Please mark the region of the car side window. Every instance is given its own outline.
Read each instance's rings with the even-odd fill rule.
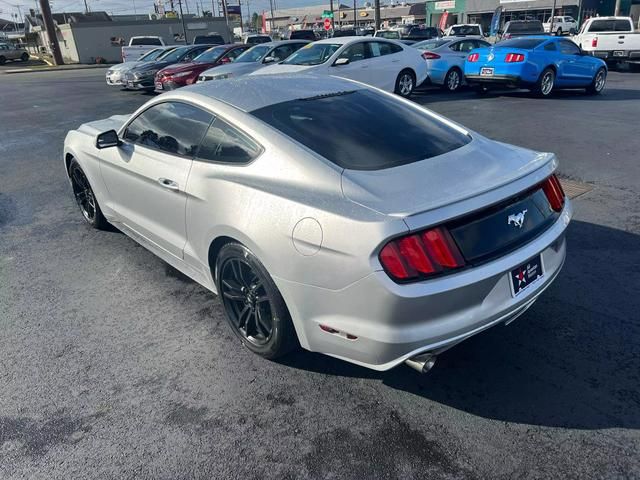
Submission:
[[[544,50],[547,51],[557,51],[556,45],[554,42],[550,42],[544,45]]]
[[[578,55],[580,54],[580,50],[577,45],[570,41],[568,41],[564,40],[560,42],[560,49],[561,53],[569,55]]]
[[[475,42],[470,40],[465,40],[460,42],[459,43],[459,47],[458,51],[463,52],[469,52],[475,48]]]
[[[348,47],[342,52],[338,58],[347,58],[349,61],[351,63],[370,58],[369,52],[369,48],[365,42],[358,42]]]
[[[216,118],[210,126],[201,142],[200,147],[197,153],[197,158],[202,160],[215,162],[239,164],[247,163],[251,161],[261,154],[262,148],[255,142],[246,135],[230,125],[220,118]]]
[[[369,46],[371,51],[371,56],[375,57],[393,54],[402,51],[402,47],[389,42],[383,42],[375,41],[373,42],[369,42]]]
[[[124,134],[124,139],[138,145],[160,150],[167,153],[187,157],[194,157],[202,138],[213,118],[211,114],[191,105],[179,102],[165,102],[154,105],[136,117],[128,126]]]
[[[293,44],[287,44],[289,45],[284,45],[277,47],[271,52],[269,56],[276,58],[276,61],[281,61],[285,59],[289,56],[296,50],[298,49],[297,45]]]
[[[246,49],[242,48],[237,48],[235,49],[230,51],[226,53],[223,57],[223,58],[228,59],[232,61],[236,59],[239,55],[243,53]]]

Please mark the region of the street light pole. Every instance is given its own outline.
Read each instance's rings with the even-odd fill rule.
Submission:
[[[375,29],[376,31],[380,29],[381,20],[380,16],[380,0],[374,0],[374,17]]]

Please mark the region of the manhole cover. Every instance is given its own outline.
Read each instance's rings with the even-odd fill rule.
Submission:
[[[576,198],[592,190],[594,187],[588,184],[566,179],[560,178],[561,184],[567,196],[571,199]]]

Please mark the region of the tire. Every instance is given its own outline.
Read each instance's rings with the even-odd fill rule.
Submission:
[[[481,95],[487,95],[489,92],[489,87],[485,85],[480,84],[475,87],[476,94]]]
[[[20,59],[22,59],[20,60],[24,62],[28,60],[29,60],[29,54],[25,52],[25,53],[22,54]]]
[[[577,32],[575,28],[571,28],[569,32],[570,35],[576,35]]]
[[[223,305],[228,323],[234,333],[249,350],[267,359],[273,359],[283,356],[298,346],[297,338],[292,321],[284,300],[266,269],[252,252],[241,244],[233,242],[223,246],[217,257],[214,274],[219,296]]]
[[[553,88],[555,84],[555,71],[551,68],[546,68],[541,74],[533,90],[538,96],[545,98],[550,96],[553,91]]]
[[[86,222],[94,228],[100,230],[109,230],[109,224],[103,215],[95,195],[87,178],[77,161],[72,159],[69,166],[69,176],[72,185],[74,196]]]
[[[410,69],[406,69],[400,72],[396,80],[395,89],[395,93],[407,99],[413,92],[415,88],[416,79],[414,74]]]
[[[559,27],[556,32],[556,36],[561,36],[563,35],[563,31],[561,27]]]
[[[449,92],[457,92],[462,84],[462,72],[457,68],[451,68],[447,73],[444,79],[444,84],[443,82],[442,88]]]
[[[592,95],[596,95],[601,93],[605,86],[607,73],[605,68],[600,68],[594,76],[592,83],[588,86],[586,90],[588,94]]]
[[[0,65],[4,65],[6,62],[6,58],[4,56],[0,56]]]

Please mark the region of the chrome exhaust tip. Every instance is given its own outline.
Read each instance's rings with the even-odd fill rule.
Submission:
[[[428,372],[435,364],[437,356],[431,353],[423,353],[411,358],[405,360],[405,364],[410,367],[423,374]]]

